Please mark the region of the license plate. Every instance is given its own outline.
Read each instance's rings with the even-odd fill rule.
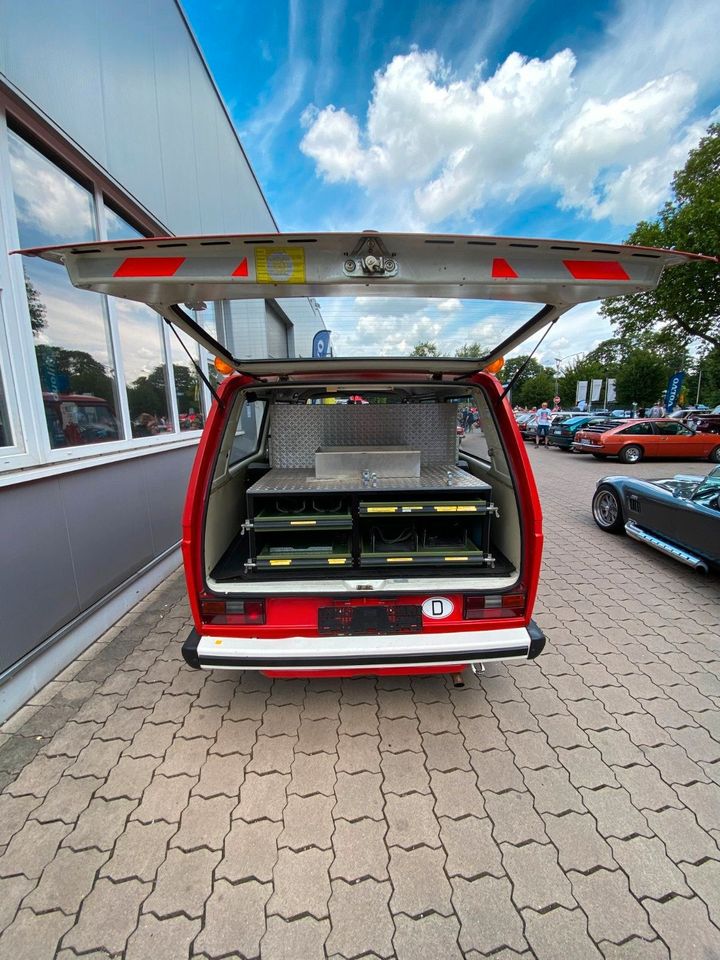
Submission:
[[[556,429],[552,431],[554,435],[561,435],[561,431],[560,429]]]
[[[402,633],[419,633],[422,629],[422,609],[420,605],[405,604],[401,605],[387,605],[323,607],[318,610],[318,630],[321,635],[376,635]]]
[[[592,442],[588,439],[581,439],[581,444],[584,445],[590,445],[591,443]]]

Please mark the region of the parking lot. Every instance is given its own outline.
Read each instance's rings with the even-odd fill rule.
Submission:
[[[188,956],[302,960],[367,957],[431,960],[495,957],[709,960],[720,955],[720,580],[701,577],[635,542],[601,533],[591,520],[590,499],[599,476],[630,471],[644,477],[708,472],[708,463],[643,463],[630,468],[546,449],[530,449],[545,512],[546,551],[536,618],[550,641],[537,662],[493,666],[458,691],[443,678],[274,681],[255,674],[201,673],[185,667],[179,648],[191,625],[179,572],[129,614],[2,728],[0,751],[0,958],[109,957],[176,960]]]

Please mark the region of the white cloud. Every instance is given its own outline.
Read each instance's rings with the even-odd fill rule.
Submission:
[[[421,228],[451,219],[466,218],[498,202],[508,205],[540,187],[563,208],[576,210],[589,217],[627,225],[656,211],[668,194],[670,179],[701,135],[710,118],[697,116],[698,102],[717,92],[720,33],[710,27],[718,11],[715,0],[627,1],[608,24],[599,45],[579,62],[568,48],[544,59],[512,53],[489,74],[477,63],[457,74],[435,51],[414,49],[393,59],[375,75],[366,118],[355,117],[340,105],[307,108],[303,116],[306,132],[300,147],[326,181],[355,183],[367,192],[369,209],[382,211],[384,202]]]
[[[443,313],[453,313],[462,309],[462,301],[455,298],[450,298],[437,302],[437,309]]]
[[[13,186],[19,223],[41,231],[45,243],[66,242],[76,242],[82,239],[94,239],[94,229],[90,194],[62,171],[13,135],[10,139],[10,158]]]

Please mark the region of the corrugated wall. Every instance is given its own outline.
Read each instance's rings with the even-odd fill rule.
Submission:
[[[173,0],[21,0],[0,0],[0,73],[71,138],[172,233],[272,232],[277,229],[180,11]]]
[[[46,119],[172,233],[275,232],[276,226],[177,4],[167,0],[0,0],[0,77],[28,103],[30,109]],[[195,445],[23,482],[22,474],[0,494],[0,527],[3,544],[0,553],[0,672],[20,659],[178,541],[182,503]]]
[[[3,547],[0,562],[0,592],[3,599],[0,614],[0,673],[179,541],[182,507],[187,480],[196,448],[192,446],[114,463],[4,488],[0,496],[0,528],[3,532]]]

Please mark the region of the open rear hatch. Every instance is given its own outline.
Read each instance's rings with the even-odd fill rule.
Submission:
[[[379,233],[369,231],[357,234],[171,237],[47,247],[18,251],[65,265],[75,286],[147,304],[211,352],[248,376],[258,377],[295,372],[327,372],[326,361],[236,359],[182,308],[201,309],[207,301],[285,297],[364,296],[486,299],[544,304],[542,308],[478,360],[453,358],[434,363],[407,360],[406,370],[438,370],[467,376],[514,349],[577,303],[654,289],[664,268],[707,257],[670,250],[547,240]],[[330,360],[340,372],[345,361]]]

